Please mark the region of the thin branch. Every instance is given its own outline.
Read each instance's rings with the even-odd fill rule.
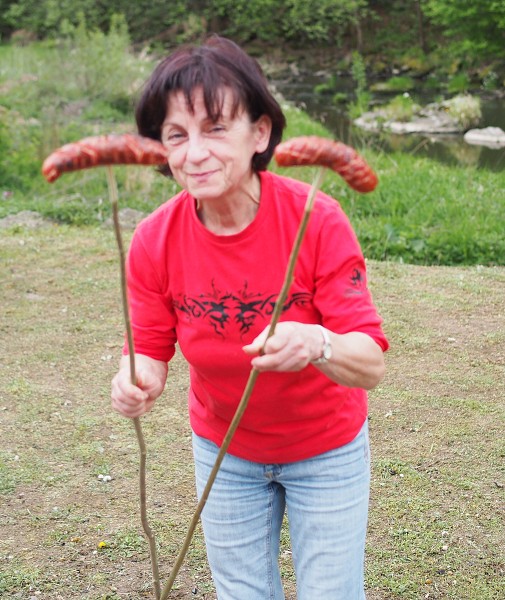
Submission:
[[[111,165],[106,168],[110,200],[112,208],[113,221],[120,262],[122,304],[129,351],[130,376],[132,384],[136,385],[135,355],[128,300],[125,263],[125,253],[121,233],[118,210],[118,196],[117,185]],[[160,600],[161,589],[160,582],[155,538],[153,532],[148,523],[146,503],[146,458],[147,454],[145,441],[142,430],[140,418],[136,417],[133,421],[137,437],[140,453],[139,478],[141,521],[149,546],[152,569],[153,583],[156,600]]]

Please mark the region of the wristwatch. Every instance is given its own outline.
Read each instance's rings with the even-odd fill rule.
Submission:
[[[312,364],[317,365],[323,364],[328,362],[332,355],[332,347],[329,335],[327,330],[322,326],[318,324],[317,326],[321,332],[323,339],[323,347],[321,356],[311,361]]]

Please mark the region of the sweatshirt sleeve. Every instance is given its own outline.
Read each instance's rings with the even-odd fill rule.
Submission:
[[[382,320],[377,311],[367,284],[367,277],[365,261],[356,235],[347,217],[337,202],[331,199],[320,207],[319,221],[320,225],[318,240],[316,266],[315,305],[322,316],[323,325],[338,334],[353,332],[360,332],[370,335],[385,352],[390,347],[382,329]]]
[[[131,242],[126,264],[131,323],[136,353],[143,354],[157,360],[168,362],[173,356],[175,352],[176,334],[175,330],[176,318],[168,292],[167,272],[163,265],[167,263],[157,257],[158,252],[148,251],[144,242],[142,234],[138,229]],[[128,353],[126,340],[123,353]]]

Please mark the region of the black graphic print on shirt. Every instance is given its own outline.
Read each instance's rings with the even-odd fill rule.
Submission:
[[[366,288],[365,276],[359,268],[353,268],[350,278],[350,282],[351,286],[345,289],[345,296],[362,295]]]
[[[273,294],[257,292],[249,292],[247,281],[242,289],[235,292],[218,290],[213,280],[211,292],[194,296],[186,294],[173,298],[173,306],[179,314],[179,318],[184,318],[190,321],[197,320],[202,320],[208,323],[220,337],[226,337],[226,331],[232,322],[238,324],[241,335],[247,333],[258,318],[265,322],[265,326],[274,309],[276,299],[278,294]],[[283,313],[293,305],[304,306],[310,302],[312,295],[307,292],[299,292],[289,295],[283,307]]]

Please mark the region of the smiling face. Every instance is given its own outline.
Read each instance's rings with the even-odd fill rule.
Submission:
[[[181,91],[171,93],[169,97],[166,117],[162,127],[161,140],[169,151],[169,166],[176,181],[195,198],[202,202],[211,201],[215,202],[232,203],[254,194],[257,178],[252,168],[252,158],[254,154],[263,152],[268,144],[271,130],[270,119],[264,116],[252,123],[247,112],[241,107],[234,113],[233,93],[229,90],[223,87],[221,113],[217,120],[211,119],[206,110],[202,89],[195,88],[192,98],[192,106],[188,105],[185,94]]]

